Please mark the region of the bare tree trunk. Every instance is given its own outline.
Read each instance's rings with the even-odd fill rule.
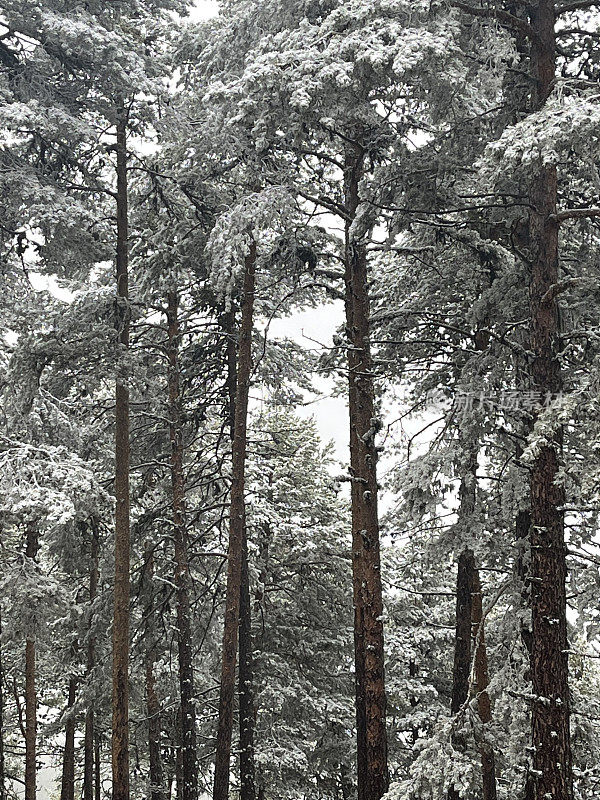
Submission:
[[[94,740],[95,736],[94,725],[94,711],[93,704],[91,703],[87,706],[85,718],[84,754],[83,800],[93,800],[94,790]],[[99,533],[97,520],[91,520],[91,538],[89,593],[90,615],[89,621],[90,629],[93,624],[93,614],[92,607],[96,598],[99,576]],[[95,639],[90,630],[87,648],[87,662],[86,667],[89,682],[95,665]]]
[[[495,758],[493,748],[490,742],[486,740],[486,733],[485,726],[491,721],[492,717],[490,698],[488,693],[489,679],[488,664],[482,603],[482,592],[479,571],[475,566],[473,573],[472,594],[472,633],[475,650],[474,661],[474,678],[473,687],[476,692],[478,711],[483,727],[482,737],[478,743],[481,755],[482,775],[482,800],[496,800],[497,796],[495,769]]]
[[[249,579],[247,529],[244,521],[244,533],[240,590],[239,659],[238,679],[240,742],[240,800],[256,800],[256,776],[254,750],[255,716],[253,674],[252,616]],[[234,310],[226,314],[225,329],[228,335],[227,352],[228,377],[227,381],[230,434],[233,443],[235,426],[235,401],[237,378],[237,358],[234,334]]]
[[[175,764],[176,796],[177,800],[183,800],[183,749],[181,741],[182,728],[181,719],[181,708],[179,708],[177,716],[177,731],[179,738],[178,746],[176,751]]]
[[[376,468],[377,457],[375,437],[379,426],[375,417],[374,382],[369,337],[369,307],[366,242],[362,239],[354,240],[351,227],[359,205],[359,183],[363,174],[364,153],[359,144],[349,143],[346,149],[344,178],[346,207],[348,215],[345,227],[345,299],[348,346],[350,439],[353,575],[357,744],[358,800],[379,800],[387,790],[389,782],[387,758],[386,707],[384,671],[382,586],[381,582],[379,528],[377,503],[378,491]]]
[[[177,589],[177,612],[180,700],[181,704],[182,790],[182,800],[196,800],[198,793],[198,769],[196,753],[196,728],[194,698],[194,682],[190,609],[190,577],[185,516],[185,484],[183,468],[184,447],[183,442],[183,427],[180,388],[179,359],[180,334],[178,313],[179,299],[175,291],[168,293],[167,320],[168,324],[169,394],[173,528],[175,553],[175,581]]]
[[[475,566],[473,551],[466,549],[460,555],[458,563],[456,597],[456,619],[451,710],[452,715],[457,715],[461,710],[469,697],[469,681],[471,665],[471,629],[473,585]],[[453,786],[448,789],[448,800],[457,800],[460,796],[457,790]],[[457,747],[462,747],[460,737],[453,735],[453,744]]]
[[[240,800],[255,800],[256,792],[256,784],[254,754],[254,731],[255,717],[253,683],[253,661],[251,615],[251,606],[249,578],[247,533],[244,523],[244,532],[240,589],[239,659],[239,713],[240,735]]]
[[[122,103],[117,110],[117,239],[116,262],[117,286],[117,325],[120,350],[117,366],[115,426],[115,563],[112,686],[112,800],[129,800],[129,628],[130,576],[130,523],[129,470],[130,454],[129,431],[129,398],[128,379],[122,363],[123,352],[129,348],[130,313],[128,303],[128,198],[127,175],[127,113]]]
[[[95,731],[94,761],[94,771],[95,775],[94,786],[94,800],[101,800],[102,791],[101,768],[101,761],[100,757],[101,751],[101,742],[100,735]]]
[[[528,545],[530,538],[531,515],[529,510],[520,510],[517,514],[515,525],[515,534],[517,549],[516,571],[520,583],[522,608],[529,610],[529,619],[522,619],[520,626],[521,639],[531,662],[532,634],[530,613],[531,611],[530,570],[527,566],[525,556],[525,549]],[[527,679],[531,680],[531,671],[527,670]],[[520,457],[521,451],[516,454]]]
[[[155,635],[153,630],[154,618],[153,587],[154,565],[152,546],[147,543],[145,555],[144,576],[146,602],[144,611],[145,619],[145,626],[144,637],[146,650],[145,655],[145,682],[148,725],[150,800],[164,800],[163,777],[160,740],[161,734],[161,711],[155,684],[154,670],[156,659],[156,650]]]
[[[251,350],[254,307],[256,252],[256,242],[252,243],[245,262],[236,388],[234,436],[232,450],[232,476],[228,565],[219,710],[213,795],[213,800],[227,800],[229,787],[230,757],[233,720],[233,709],[240,609],[242,567],[245,532],[245,503],[244,498],[248,401],[252,362]]]
[[[84,743],[84,762],[83,789],[83,800],[93,800],[94,794],[94,716],[93,707],[86,710],[85,720]]]
[[[530,472],[531,512],[531,579],[532,631],[531,667],[533,689],[532,720],[533,769],[529,777],[528,794],[536,800],[551,798],[571,800],[573,793],[572,760],[570,736],[570,702],[568,672],[566,602],[566,551],[564,539],[564,488],[555,484],[559,471],[559,458],[562,448],[562,431],[558,431],[552,440],[540,448]],[[558,356],[560,331],[557,301],[552,289],[558,282],[557,171],[555,165],[534,164],[529,195],[530,204],[529,219],[531,342],[533,357],[531,365],[532,388],[544,397],[558,394],[563,387]],[[552,0],[539,0],[531,10],[531,67],[535,85],[532,111],[543,107],[554,85],[556,62],[555,25],[555,6]]]
[[[456,618],[451,709],[452,716],[458,714],[468,700],[471,668],[471,634],[475,563],[473,551],[469,548],[464,548],[459,557],[457,574],[456,595]],[[471,526],[476,507],[476,499],[477,445],[464,448],[465,463],[459,493],[460,504],[458,514],[458,525],[466,529]],[[459,794],[453,785],[448,791],[448,800],[458,800]],[[454,733],[452,744],[458,748],[464,747],[461,737]]]
[[[25,789],[25,800],[36,800],[36,754],[37,720],[36,675],[36,647],[34,634],[32,631],[26,640],[25,659]],[[30,524],[27,528],[26,537],[26,557],[32,561],[36,559],[38,551],[38,540],[37,531],[34,525]]]
[[[463,707],[469,696],[469,681],[471,665],[471,633],[472,599],[475,564],[473,552],[469,549],[465,549],[459,557],[457,576],[456,607],[456,624],[451,711],[453,715],[458,713]]]
[[[74,800],[75,788],[75,718],[73,710],[76,699],[76,688],[77,684],[75,676],[71,676],[69,681],[68,694],[67,717],[65,728],[65,744],[63,754],[63,763],[60,800]]]

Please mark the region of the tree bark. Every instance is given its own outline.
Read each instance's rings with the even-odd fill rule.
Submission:
[[[77,682],[75,677],[71,676],[69,681],[68,694],[67,718],[65,725],[65,744],[63,754],[63,763],[60,800],[74,800],[75,789],[75,717],[73,713],[76,697],[76,690]]]
[[[25,786],[25,800],[36,800],[36,755],[37,721],[36,674],[36,653],[35,634],[31,631],[26,639],[25,660]],[[38,550],[38,538],[35,526],[31,524],[27,526],[26,539],[26,557],[32,561],[36,561]]]
[[[182,800],[196,800],[198,793],[198,769],[196,753],[196,728],[194,698],[194,682],[190,609],[190,577],[185,516],[185,484],[183,466],[184,451],[182,409],[181,405],[179,351],[180,343],[179,310],[179,298],[175,290],[168,293],[167,319],[168,327],[169,401],[171,456],[172,503],[175,560],[175,578],[177,603],[178,657],[181,710],[182,784]]]
[[[150,793],[150,800],[164,800],[163,776],[160,739],[161,735],[161,711],[155,684],[154,670],[156,661],[156,647],[153,628],[154,619],[153,592],[154,561],[152,547],[147,544],[145,554],[144,577],[146,601],[144,613],[145,617],[145,627],[144,636],[146,649],[145,656],[145,683],[148,726],[149,771]]]
[[[461,554],[458,561],[456,599],[456,618],[451,709],[452,716],[458,714],[468,699],[469,693],[469,681],[471,666],[471,628],[473,587],[475,564],[473,551],[467,548]],[[460,795],[453,785],[448,790],[448,800],[458,800]],[[453,746],[461,747],[460,737],[453,735]]]
[[[464,547],[459,557],[457,573],[456,596],[456,614],[451,711],[452,715],[458,714],[467,702],[469,695],[471,664],[471,635],[475,564],[474,553],[470,548]],[[458,525],[465,530],[471,527],[476,507],[477,485],[476,481],[477,463],[477,446],[473,446],[464,449],[465,463],[459,493]],[[448,800],[458,800],[460,795],[453,785],[448,790]],[[459,748],[465,746],[458,735],[453,734],[453,745]]]
[[[478,743],[481,757],[482,775],[482,800],[496,800],[497,796],[495,769],[495,758],[492,746],[486,739],[486,733],[485,726],[492,720],[491,704],[488,692],[489,680],[489,675],[482,602],[482,592],[479,571],[475,566],[473,573],[472,592],[472,637],[475,650],[474,659],[474,676],[473,687],[476,694],[478,711],[483,727],[481,739]]]
[[[531,516],[529,509],[521,509],[517,514],[515,525],[515,534],[517,549],[516,570],[521,589],[521,608],[528,609],[529,619],[522,619],[520,626],[521,640],[531,663],[532,639],[531,620],[530,616],[531,608],[530,577],[530,572],[525,560],[523,549],[528,547],[530,538]],[[531,680],[531,672],[527,670],[526,680]],[[517,456],[520,457],[521,453],[519,449]]]
[[[92,535],[90,557],[89,596],[90,613],[87,652],[87,662],[86,667],[88,682],[91,682],[92,673],[95,666],[95,639],[91,632],[93,621],[93,604],[96,598],[99,576],[99,533],[97,520],[91,520],[91,531]],[[94,751],[95,727],[93,703],[89,703],[85,714],[84,754],[83,800],[94,800]]]
[[[459,558],[457,576],[455,645],[451,705],[451,712],[454,716],[461,710],[469,696],[469,681],[471,666],[471,632],[472,600],[475,564],[473,552],[469,549],[464,549]]]
[[[245,531],[245,503],[244,499],[248,401],[252,363],[251,352],[255,291],[256,244],[253,240],[245,262],[236,386],[234,435],[232,450],[232,474],[228,565],[219,708],[219,715],[216,750],[213,800],[227,800],[229,787],[230,757],[233,720],[233,705],[235,690],[235,674],[240,616],[241,581]]]
[[[129,347],[130,313],[128,299],[128,197],[127,174],[127,112],[121,103],[117,110],[117,237],[116,260],[117,292],[117,327],[120,352],[117,361],[115,429],[115,563],[112,684],[112,800],[129,800],[129,682],[128,677],[129,653],[130,551],[130,522],[129,471],[130,453],[129,430],[129,392],[126,371],[122,363],[122,357]]]
[[[181,714],[181,707],[180,707],[177,714],[177,732],[179,740],[176,752],[175,761],[176,798],[178,800],[183,800],[183,746],[181,740],[182,731]]]
[[[239,661],[239,713],[240,735],[240,800],[255,800],[256,792],[256,783],[254,753],[254,731],[255,717],[253,683],[253,659],[251,617],[251,606],[249,578],[247,531],[244,521],[244,530],[240,586]]]
[[[240,588],[239,660],[238,674],[240,758],[240,800],[256,800],[256,775],[254,751],[255,717],[253,673],[252,615],[249,578],[247,529],[244,519],[244,531]],[[227,374],[228,406],[230,426],[230,435],[233,443],[235,427],[235,399],[237,379],[237,358],[234,334],[235,322],[234,313],[232,309],[226,316],[224,326],[227,336]]]
[[[559,472],[559,459],[562,448],[562,431],[557,431],[552,440],[543,445],[531,466],[530,477],[531,509],[531,589],[532,623],[531,671],[533,687],[532,722],[533,769],[529,777],[527,794],[537,800],[571,800],[573,793],[567,642],[566,597],[566,554],[564,538],[564,489],[555,483]],[[530,277],[531,349],[533,353],[531,368],[532,388],[544,397],[557,395],[562,387],[559,358],[559,318],[557,302],[550,289],[558,280],[557,169],[553,166],[540,163],[534,164],[529,193],[530,206],[528,234],[529,239]],[[530,62],[535,85],[532,106],[533,112],[543,107],[554,85],[556,62],[555,27],[555,8],[552,0],[539,0],[532,9],[530,19],[532,31]]]
[[[100,757],[101,749],[101,741],[99,733],[95,731],[94,760],[94,771],[95,775],[94,786],[94,800],[101,800],[102,791],[101,768],[101,761]]]
[[[354,619],[358,800],[379,800],[387,790],[389,783],[387,760],[386,699],[384,678],[383,613],[378,512],[377,503],[378,494],[375,439],[378,423],[375,417],[374,382],[369,337],[369,307],[366,242],[362,239],[355,240],[351,227],[359,206],[359,184],[364,170],[364,152],[358,144],[348,143],[346,148],[344,178],[346,208],[348,215],[345,226],[345,303],[348,346],[350,444]]]

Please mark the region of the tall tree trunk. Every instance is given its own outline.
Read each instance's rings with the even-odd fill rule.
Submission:
[[[168,293],[167,320],[168,324],[169,396],[173,529],[175,556],[175,578],[177,602],[178,656],[181,714],[182,780],[182,800],[196,800],[198,793],[198,769],[196,753],[196,729],[194,699],[194,684],[190,606],[190,577],[185,516],[185,484],[183,468],[184,447],[183,442],[183,426],[180,389],[180,372],[179,357],[180,335],[178,310],[179,299],[175,290]]]
[[[570,703],[568,673],[566,604],[566,554],[564,538],[564,489],[555,484],[559,471],[559,457],[562,447],[562,432],[558,431],[551,441],[541,447],[531,467],[530,476],[531,508],[531,584],[532,630],[531,670],[533,688],[532,723],[533,769],[528,782],[528,794],[536,800],[571,800],[573,795],[570,732]],[[533,357],[531,365],[532,388],[544,397],[558,394],[562,387],[559,358],[559,319],[557,301],[552,289],[558,282],[557,172],[555,165],[534,164],[529,195],[529,223],[531,342]],[[552,0],[539,0],[531,11],[531,67],[535,85],[532,107],[534,111],[543,107],[554,85],[556,53],[555,38],[555,6]]]
[[[249,579],[247,530],[244,522],[244,529],[240,591],[239,655],[239,713],[240,735],[240,800],[255,800],[256,792],[256,783],[254,753],[254,731],[255,717],[253,683],[253,662],[250,588]]]
[[[474,662],[474,676],[473,687],[476,693],[478,712],[483,726],[483,730],[479,746],[481,756],[482,776],[482,800],[496,800],[497,796],[495,769],[495,758],[492,745],[486,738],[486,731],[485,727],[492,719],[490,698],[488,693],[489,679],[488,664],[482,603],[482,592],[479,571],[475,566],[473,573],[472,592],[472,635],[475,649]]]
[[[31,631],[26,639],[25,660],[25,778],[25,800],[36,800],[36,754],[37,720],[36,675],[36,653],[35,634]],[[27,528],[26,537],[26,557],[34,562],[37,557],[38,547],[38,540],[37,531],[34,525],[30,524]]]
[[[461,710],[469,696],[469,681],[471,666],[471,633],[472,599],[475,566],[474,555],[470,549],[465,549],[459,557],[457,574],[455,642],[451,707],[451,712],[454,716]]]
[[[87,662],[86,667],[88,682],[91,682],[92,673],[95,666],[95,638],[91,632],[93,624],[93,605],[96,598],[99,576],[99,532],[97,520],[91,519],[91,531],[92,535],[90,557],[89,594],[90,612],[87,651]],[[85,716],[84,753],[83,800],[94,800],[94,745],[95,733],[94,710],[93,703],[88,703]]]
[[[471,666],[471,631],[475,565],[474,552],[465,546],[459,557],[457,573],[456,596],[456,614],[451,712],[453,716],[458,714],[468,700]],[[465,464],[459,492],[458,524],[463,536],[472,524],[476,506],[477,485],[476,481],[477,463],[477,445],[464,447]],[[448,800],[458,800],[460,795],[453,785],[448,790]],[[465,747],[460,737],[454,733],[452,742],[458,748]]]
[[[101,760],[100,756],[101,752],[101,741],[99,733],[96,730],[95,734],[94,755],[94,772],[95,776],[94,783],[94,800],[101,800],[102,791],[101,768]]]
[[[234,435],[232,450],[232,474],[229,543],[226,600],[223,639],[222,662],[213,800],[227,800],[228,795],[235,686],[235,674],[239,628],[242,567],[245,532],[245,504],[244,500],[248,402],[252,362],[251,350],[254,307],[256,254],[256,244],[253,240],[245,262],[236,386]]]
[[[76,699],[76,692],[77,682],[75,677],[71,676],[69,680],[68,694],[67,717],[65,725],[65,744],[63,754],[63,763],[60,800],[74,800],[75,790],[75,717],[73,710]]]
[[[517,548],[516,571],[521,589],[521,609],[528,610],[528,617],[521,620],[520,625],[520,632],[521,640],[531,662],[532,641],[531,618],[530,567],[528,568],[525,556],[525,550],[528,546],[530,538],[531,516],[529,509],[522,509],[518,511],[515,523],[515,536]],[[527,679],[531,680],[531,674],[528,668],[527,673]],[[521,452],[519,448],[517,455],[520,457]]]
[[[182,730],[181,715],[181,707],[180,707],[177,714],[177,734],[179,739],[176,751],[175,764],[176,796],[176,800],[183,800],[183,747],[181,741]]]
[[[461,710],[469,697],[469,681],[471,666],[471,635],[472,599],[475,564],[473,552],[467,548],[461,553],[458,563],[456,593],[456,618],[451,711],[452,715],[457,715]],[[453,786],[448,789],[448,800],[457,800],[460,796],[457,790]],[[453,745],[457,747],[463,747],[460,737],[453,735]]]
[[[378,512],[377,505],[378,489],[376,471],[377,454],[374,440],[379,426],[375,417],[374,382],[369,337],[369,306],[366,241],[354,239],[352,228],[359,204],[359,183],[363,175],[364,153],[359,144],[347,143],[344,174],[345,204],[348,216],[345,226],[345,302],[348,349],[350,441],[354,618],[358,794],[359,800],[379,800],[387,790],[389,782],[387,759],[386,700],[384,676],[383,613]]]
[[[249,578],[247,529],[244,520],[244,532],[240,589],[239,660],[238,679],[240,742],[240,800],[256,800],[256,775],[254,750],[255,716],[253,674],[252,616]],[[227,345],[227,357],[228,375],[227,380],[230,433],[233,444],[235,425],[235,399],[237,379],[237,358],[234,334],[235,324],[233,308],[226,316],[224,326],[225,331],[228,336]]]
[[[129,683],[128,676],[129,654],[130,550],[130,522],[129,471],[130,453],[129,430],[129,399],[128,378],[123,362],[123,353],[129,346],[130,313],[128,299],[128,198],[127,175],[127,111],[121,103],[117,110],[117,238],[116,261],[117,289],[117,327],[120,350],[117,366],[115,426],[115,567],[112,677],[112,800],[129,800]]]
[[[146,601],[144,610],[145,620],[145,626],[144,637],[146,650],[145,655],[145,682],[148,725],[150,800],[164,800],[163,777],[160,740],[161,736],[161,711],[155,684],[154,670],[156,661],[156,647],[154,629],[153,577],[154,573],[154,563],[152,547],[148,543],[145,554],[144,577]]]

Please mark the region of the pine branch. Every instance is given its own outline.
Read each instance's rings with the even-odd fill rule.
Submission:
[[[564,292],[581,284],[583,280],[580,278],[571,278],[552,285],[541,298],[541,305],[548,305],[554,301],[556,297]]]
[[[600,33],[583,29],[584,28],[564,28],[556,32],[556,38],[565,38],[571,36],[583,36],[591,38],[596,40],[600,40]]]
[[[591,207],[593,208],[575,209],[567,209],[550,217],[551,221],[561,222],[572,219],[593,218],[600,217],[600,208]]]
[[[322,196],[317,197],[303,191],[299,191],[300,196],[318,206],[319,205],[345,220],[349,222],[350,218],[347,211],[343,205]]]
[[[600,5],[600,0],[574,0],[561,6],[557,7],[555,12],[556,16],[574,11],[592,8]]]
[[[526,21],[519,18],[508,12],[492,7],[476,7],[458,0],[449,0],[449,5],[460,9],[475,16],[487,18],[493,18],[505,25],[524,34],[532,40],[537,39],[537,35],[531,26]],[[600,2],[600,0],[594,0],[594,2]]]

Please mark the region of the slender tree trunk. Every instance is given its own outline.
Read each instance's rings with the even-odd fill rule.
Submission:
[[[33,632],[28,635],[26,640],[25,659],[25,783],[25,800],[36,800],[36,754],[37,720],[36,675],[36,646]],[[26,557],[32,561],[36,560],[38,549],[38,538],[35,526],[31,524],[27,526],[26,541]]]
[[[145,656],[145,682],[148,725],[150,800],[164,800],[165,796],[163,786],[163,774],[161,756],[161,711],[155,684],[154,670],[156,661],[156,650],[155,635],[153,629],[154,622],[153,593],[154,562],[152,547],[148,543],[145,554],[144,579],[146,600],[144,613],[145,617],[145,628],[144,635],[146,651]]]
[[[94,761],[94,771],[95,775],[94,788],[94,800],[101,800],[102,791],[101,768],[101,761],[100,757],[101,751],[101,741],[99,733],[95,732]]]
[[[182,730],[181,715],[181,709],[180,707],[177,716],[177,732],[179,740],[176,752],[175,761],[176,796],[177,800],[183,800],[183,747],[181,741]]]
[[[175,553],[175,581],[177,589],[177,614],[180,699],[181,703],[182,791],[183,800],[196,800],[198,793],[198,769],[196,753],[196,730],[194,696],[194,683],[190,610],[190,577],[185,517],[185,484],[183,468],[184,447],[183,442],[183,427],[180,388],[180,374],[179,357],[180,335],[178,311],[179,299],[176,291],[171,291],[168,295],[167,320],[168,324],[169,396],[173,525]]]
[[[63,764],[60,800],[74,800],[75,790],[75,718],[73,710],[76,699],[76,692],[77,682],[75,677],[71,676],[69,681],[68,694],[67,717],[65,728],[65,744],[63,754]]]
[[[451,710],[452,715],[457,715],[461,710],[469,697],[469,681],[471,666],[471,634],[472,600],[475,565],[473,552],[467,548],[461,553],[458,563],[456,597],[456,619]],[[457,790],[453,786],[448,789],[448,800],[457,800],[460,796]],[[453,745],[457,747],[463,747],[460,737],[455,734],[453,738]]]
[[[88,682],[90,682],[95,663],[95,638],[91,632],[93,621],[93,604],[96,598],[99,576],[99,533],[97,521],[92,519],[91,526],[92,535],[90,557],[89,596],[90,612],[87,651],[87,662],[86,666]],[[93,703],[89,703],[85,714],[84,757],[83,800],[93,800],[94,792],[94,741],[95,735],[94,710]]]
[[[253,683],[253,662],[250,589],[249,582],[247,531],[244,523],[244,531],[240,588],[239,660],[239,712],[240,734],[240,800],[255,800],[256,792],[256,783],[254,753],[254,731],[255,717]]]
[[[529,509],[522,509],[517,514],[515,525],[515,534],[517,549],[516,573],[521,587],[521,596],[522,608],[528,610],[529,619],[522,619],[520,627],[520,633],[522,642],[531,660],[532,639],[531,618],[530,571],[527,566],[524,549],[528,546],[530,537],[531,515]],[[528,670],[529,680],[531,676]],[[520,457],[520,450],[518,456]]]
[[[0,605],[0,800],[6,800],[6,785],[5,768],[4,745],[4,679],[3,656],[2,624],[1,615],[1,602]]]
[[[358,788],[358,800],[379,800],[387,790],[389,782],[387,759],[386,700],[384,676],[383,613],[378,512],[377,505],[378,489],[376,471],[377,454],[374,440],[379,426],[375,417],[374,382],[369,337],[369,307],[366,242],[353,239],[351,227],[359,205],[359,183],[363,174],[364,153],[358,144],[347,144],[344,176],[345,204],[348,214],[345,229],[345,297],[348,350],[352,528],[354,620]]]
[[[240,741],[240,800],[256,800],[256,776],[254,750],[255,716],[253,677],[252,615],[249,578],[247,529],[244,520],[244,534],[242,554],[242,565],[240,585],[239,663],[238,678]],[[237,379],[237,358],[234,334],[234,313],[232,309],[226,316],[225,329],[228,336],[227,346],[228,377],[227,381],[230,434],[233,443],[235,426],[235,399]]]
[[[488,664],[482,603],[482,593],[479,570],[475,567],[473,572],[472,615],[472,635],[475,649],[474,662],[474,689],[476,693],[478,711],[483,727],[482,737],[479,743],[482,771],[482,800],[496,800],[497,796],[495,769],[495,758],[493,748],[490,742],[486,740],[486,725],[491,722],[492,717],[490,697],[488,693],[489,679]]]
[[[213,800],[227,800],[228,795],[235,686],[235,674],[239,628],[242,567],[245,532],[245,505],[244,498],[248,402],[252,362],[251,352],[254,306],[256,254],[256,242],[252,243],[245,262],[236,388],[234,436],[232,450],[232,474],[228,566],[222,658],[222,664],[213,796]]]
[[[94,713],[92,707],[86,710],[85,722],[84,743],[84,763],[83,786],[83,800],[93,800],[94,794]]]
[[[112,800],[129,800],[129,681],[128,677],[129,657],[130,548],[130,525],[129,470],[130,454],[129,431],[129,396],[128,381],[122,361],[123,354],[129,347],[130,312],[128,305],[128,198],[127,175],[127,112],[121,103],[117,110],[117,239],[116,262],[117,286],[117,325],[120,350],[117,366],[115,428],[115,568],[112,677]]]
[[[460,554],[458,563],[456,593],[456,618],[451,709],[452,716],[458,714],[468,700],[471,668],[471,634],[475,563],[473,551],[467,547]],[[464,530],[471,527],[476,506],[476,495],[477,447],[473,446],[464,450],[466,462],[459,492],[460,503],[458,514],[458,523]],[[448,791],[448,800],[458,800],[460,795],[453,785]],[[453,745],[459,748],[465,747],[461,737],[455,733],[453,737]]]
[[[566,554],[564,538],[564,489],[555,484],[559,471],[559,458],[562,447],[562,432],[558,431],[553,440],[542,446],[531,467],[530,476],[531,508],[531,584],[532,630],[531,670],[533,688],[532,723],[533,769],[528,782],[528,794],[536,800],[571,800],[573,793],[567,642],[566,597]],[[533,353],[531,368],[532,388],[544,396],[557,395],[562,387],[559,358],[559,319],[557,302],[551,291],[558,279],[557,171],[555,166],[534,164],[530,186],[529,239],[530,267],[531,349]],[[554,85],[556,52],[555,39],[555,6],[552,0],[539,0],[531,11],[531,69],[535,83],[533,111],[543,107]]]
[[[459,558],[457,576],[456,607],[456,622],[451,711],[453,715],[458,714],[469,697],[469,681],[471,666],[471,633],[472,599],[475,565],[473,552],[469,549],[464,549]]]

